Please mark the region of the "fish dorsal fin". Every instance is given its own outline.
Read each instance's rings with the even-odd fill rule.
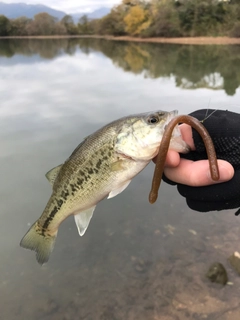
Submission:
[[[96,206],[94,206],[86,210],[74,215],[76,225],[80,236],[83,236],[88,227],[89,224]]]
[[[60,165],[56,167],[55,167],[46,173],[46,175],[45,175],[49,182],[50,182],[50,183],[52,187],[58,174],[62,166],[62,164]]]
[[[113,198],[114,197],[119,194],[124,190],[127,188],[131,181],[132,180],[129,180],[127,181],[123,184],[122,184],[115,189],[110,192],[107,199]]]

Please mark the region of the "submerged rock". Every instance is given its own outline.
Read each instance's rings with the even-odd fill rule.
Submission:
[[[206,277],[210,279],[211,282],[220,283],[218,284],[226,285],[227,281],[228,283],[228,278],[226,269],[225,268],[221,263],[215,262],[210,267],[207,273],[206,272]]]

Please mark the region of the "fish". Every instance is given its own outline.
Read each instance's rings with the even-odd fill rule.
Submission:
[[[48,261],[54,246],[60,224],[69,216],[73,214],[79,234],[82,237],[87,229],[97,204],[105,198],[111,199],[125,190],[133,178],[145,168],[153,158],[157,155],[162,137],[166,126],[177,114],[177,110],[169,112],[163,111],[156,111],[127,116],[109,123],[84,139],[77,147],[63,164],[59,165],[48,172],[46,176],[52,187],[52,193],[42,214],[39,219],[35,222],[22,239],[20,243],[21,247],[35,251],[37,261],[41,266]],[[182,139],[179,129],[176,127],[173,132],[170,144],[170,148],[178,152],[185,153],[189,152],[189,146]]]

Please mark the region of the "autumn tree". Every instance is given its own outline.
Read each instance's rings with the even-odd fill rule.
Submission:
[[[128,13],[124,18],[124,21],[126,25],[125,29],[127,33],[131,34],[132,35],[138,35],[145,29],[150,26],[150,21],[148,20],[148,16],[147,11],[138,5],[131,7]]]
[[[124,0],[121,2],[125,5],[136,5],[134,4],[133,4],[131,0]]]
[[[27,26],[27,31],[29,35],[50,35],[55,34],[55,30],[56,18],[55,18],[50,15],[46,13],[40,13],[36,15],[35,14],[33,22],[32,20]]]
[[[58,35],[64,35],[68,34],[67,30],[65,26],[65,25],[60,22],[56,22],[58,23],[55,23],[53,31],[53,34]]]
[[[138,0],[123,0],[122,3],[123,5],[130,6],[134,6],[139,5],[144,1]]]

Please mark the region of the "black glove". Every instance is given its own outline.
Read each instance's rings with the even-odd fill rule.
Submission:
[[[222,159],[227,161],[232,164],[235,170],[234,178],[227,182],[201,187],[193,187],[181,184],[177,184],[178,191],[181,195],[185,197],[188,205],[191,209],[202,212],[217,210],[231,209],[240,207],[240,114],[227,111],[216,111],[207,118],[207,115],[211,114],[214,110],[199,110],[189,114],[192,116],[203,122],[213,141],[218,159]],[[207,159],[207,156],[204,144],[199,134],[193,128],[193,137],[196,150],[186,154],[181,154],[182,158],[198,161],[197,160]],[[176,184],[168,179],[164,175],[163,180],[168,183],[172,184]],[[236,215],[240,214],[240,208],[236,213]]]

